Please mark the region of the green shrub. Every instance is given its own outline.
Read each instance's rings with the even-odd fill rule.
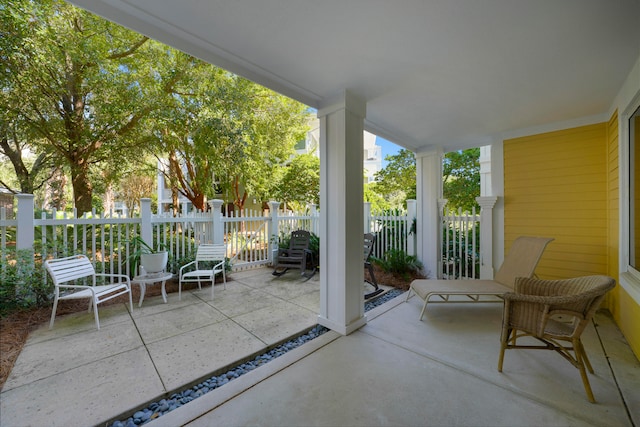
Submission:
[[[372,257],[372,262],[388,273],[393,273],[402,275],[404,279],[408,279],[410,273],[419,273],[423,268],[423,264],[415,256],[407,255],[403,250],[395,249],[386,251],[382,258]]]
[[[0,253],[0,316],[4,316],[16,310],[47,305],[50,301],[53,293],[53,286],[50,282],[45,280],[45,273],[41,261],[35,259],[33,251],[29,249],[14,251],[7,251]]]

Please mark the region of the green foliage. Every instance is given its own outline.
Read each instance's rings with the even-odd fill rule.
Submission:
[[[445,154],[443,160],[443,195],[448,201],[448,206],[452,209],[462,208],[462,210],[470,212],[472,208],[478,206],[475,198],[480,195],[479,148],[466,149]],[[402,207],[407,199],[416,199],[416,170],[415,157],[413,153],[403,149],[398,154],[386,157],[388,165],[376,174],[376,183],[369,188],[369,190],[383,197],[389,205],[384,207]],[[365,201],[376,201],[375,197],[365,192]]]
[[[447,227],[443,229],[445,237],[442,242],[443,266],[443,270],[444,274],[456,279],[462,276],[467,277],[479,278],[480,270],[479,258],[480,248],[480,228],[476,227],[472,230],[462,231],[456,228],[451,227]],[[474,244],[474,230],[475,232],[475,247]],[[466,242],[460,246],[459,242]],[[475,266],[475,276],[473,273]]]
[[[242,209],[248,194],[265,200],[274,185],[273,175],[277,176],[279,167],[294,153],[293,146],[306,132],[307,113],[304,105],[285,97],[247,80],[181,53],[176,52],[167,59],[173,69],[178,70],[174,81],[173,96],[167,99],[167,105],[152,126],[159,152],[168,153],[169,165],[166,177],[171,186],[176,188],[198,208],[205,208],[205,200],[220,192],[228,199],[234,200],[236,206]]]
[[[473,149],[462,150],[446,153],[444,158],[443,167],[443,197],[448,200],[447,206],[455,210],[459,208],[466,212],[471,212],[474,207],[479,208],[475,198],[480,196],[480,167],[479,162],[480,148],[471,148]]]
[[[391,207],[401,207],[407,199],[416,199],[416,170],[415,155],[410,151],[402,148],[396,155],[388,156],[385,159],[388,163],[386,167],[376,173],[375,177],[377,182],[375,186],[375,191],[391,204]]]
[[[170,252],[162,242],[155,249],[141,238],[140,236],[136,236],[124,243],[131,245],[130,246],[130,250],[129,257],[125,261],[130,264],[130,270],[134,276],[138,270],[138,266],[140,262],[141,255],[157,253],[166,251]],[[169,252],[169,258],[171,258],[171,254]]]
[[[275,190],[273,194],[274,198],[287,204],[295,202],[301,205],[310,203],[319,204],[320,170],[320,159],[311,154],[302,154],[294,157],[288,165],[284,167],[284,172],[280,179],[276,181]]]
[[[364,196],[364,201],[371,203],[371,214],[377,214],[391,208],[391,203],[386,200],[382,195],[377,192],[377,185],[376,181],[371,183],[365,183],[363,188]]]
[[[52,285],[45,281],[43,266],[40,261],[34,262],[34,253],[30,248],[16,251],[8,250],[0,254],[0,316],[4,316],[13,311],[28,308],[46,305],[50,300],[52,293]]]
[[[422,263],[414,256],[408,255],[402,250],[392,249],[385,252],[382,258],[372,257],[372,261],[386,272],[400,274],[406,279],[408,278],[410,273],[419,273],[424,267]]]

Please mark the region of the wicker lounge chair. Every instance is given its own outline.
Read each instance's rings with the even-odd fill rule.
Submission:
[[[515,292],[510,292],[503,295],[504,303],[503,322],[498,370],[502,372],[505,349],[539,349],[556,351],[580,371],[585,391],[590,402],[595,403],[595,399],[589,383],[585,367],[593,374],[593,369],[583,347],[580,337],[604,298],[605,294],[615,286],[615,280],[607,276],[587,276],[562,280],[544,280],[532,278],[517,278],[515,284]],[[532,337],[542,342],[544,345],[527,345],[528,338],[524,342],[516,346],[516,340],[526,337]]]
[[[532,276],[545,248],[552,238],[520,236],[515,240],[500,269],[496,272],[493,280],[442,280],[420,279],[413,281],[407,294],[406,301],[414,294],[421,298],[424,302],[420,317],[422,321],[428,303],[458,303],[481,302],[502,302],[502,295],[513,290],[516,277],[528,277]]]

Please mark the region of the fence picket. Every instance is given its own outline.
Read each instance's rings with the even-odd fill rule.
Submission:
[[[319,211],[313,206],[309,214],[298,214],[288,211],[280,211],[274,215],[250,208],[242,214],[238,211],[230,211],[219,220],[212,213],[195,210],[174,216],[173,212],[162,214],[151,214],[149,218],[153,245],[157,247],[163,245],[169,249],[174,259],[183,262],[195,253],[195,249],[199,244],[213,241],[214,237],[226,244],[228,257],[235,260],[234,269],[242,269],[270,263],[271,251],[277,242],[272,241],[272,230],[279,230],[280,238],[299,228],[318,233]],[[66,256],[80,252],[89,255],[97,271],[132,275],[128,261],[132,249],[129,242],[133,237],[141,235],[142,218],[116,213],[100,214],[93,211],[78,217],[75,208],[71,214],[52,209],[50,213],[42,212],[39,219],[33,219],[33,226],[39,236],[34,243],[34,250],[41,259]],[[382,258],[388,250],[408,250],[409,230],[414,219],[405,212],[396,211],[378,215],[370,215],[367,219],[368,229],[377,236],[374,256]],[[4,209],[0,214],[0,230],[2,234],[0,249],[4,252],[12,243],[7,237],[9,230],[17,229],[17,221],[8,219]],[[476,245],[475,226],[465,225],[458,229],[464,234],[473,234],[472,247]],[[214,223],[221,221],[222,238],[215,236]],[[451,238],[446,232],[442,239],[447,246]],[[456,250],[466,244],[461,240],[455,244]],[[171,266],[175,271],[180,266],[173,262]],[[474,266],[470,266],[470,273],[475,274]],[[461,258],[459,250],[456,257]]]

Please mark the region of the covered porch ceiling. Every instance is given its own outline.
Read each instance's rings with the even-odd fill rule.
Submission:
[[[366,129],[417,153],[440,145],[446,151],[484,145],[502,137],[555,123],[605,120],[615,97],[640,54],[640,0],[414,0],[338,0],[320,1],[298,0],[179,0],[72,0],[74,4],[319,109],[346,89],[367,104]]]

